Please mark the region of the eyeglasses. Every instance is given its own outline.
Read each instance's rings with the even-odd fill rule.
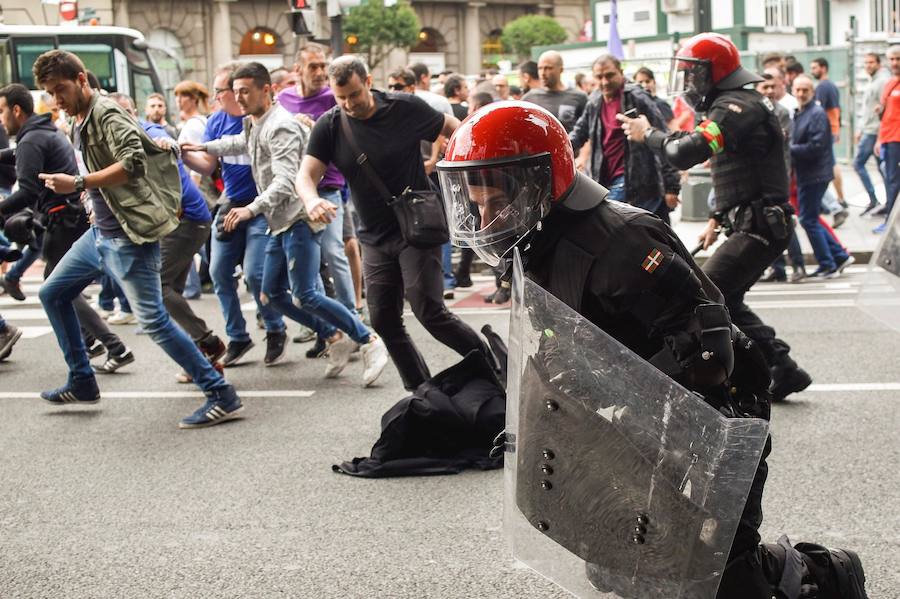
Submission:
[[[214,97],[217,97],[216,98],[221,94],[226,92],[230,92],[233,90],[230,88],[214,88]]]
[[[404,90],[407,86],[403,83],[393,83],[395,84],[390,84],[388,85],[389,89],[396,91],[400,91]]]

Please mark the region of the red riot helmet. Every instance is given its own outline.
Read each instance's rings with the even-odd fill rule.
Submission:
[[[693,107],[697,107],[714,90],[738,89],[750,83],[761,82],[762,78],[741,66],[739,51],[733,42],[726,36],[716,33],[702,33],[688,39],[672,59],[672,69],[669,80],[669,94],[683,94],[686,101]]]
[[[485,262],[494,266],[547,215],[553,203],[561,200],[572,187],[576,175],[573,151],[565,128],[550,112],[534,104],[516,101],[490,103],[467,118],[450,138],[443,160],[437,164],[441,188],[447,213],[451,239],[455,245],[472,248]]]

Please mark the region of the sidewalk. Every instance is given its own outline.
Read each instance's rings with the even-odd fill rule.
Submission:
[[[881,218],[860,217],[860,213],[868,203],[868,197],[863,188],[858,176],[850,165],[841,165],[845,198],[850,205],[850,217],[836,232],[841,242],[856,259],[857,264],[868,263],[881,237],[872,233],[872,229],[881,222]],[[680,207],[672,213],[672,226],[688,249],[693,250],[697,245],[698,236],[705,227],[707,222],[682,222]],[[798,235],[807,266],[816,263],[806,234],[798,227]],[[869,170],[879,201],[884,202],[885,192],[882,179],[875,168],[873,159]],[[702,263],[711,253],[708,249],[697,254],[697,261]],[[823,216],[830,225],[833,218],[829,215]]]

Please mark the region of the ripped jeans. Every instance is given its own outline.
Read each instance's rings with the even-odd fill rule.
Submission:
[[[320,338],[327,339],[333,336],[337,330],[341,330],[359,344],[369,343],[370,333],[359,317],[339,302],[327,297],[322,291],[319,278],[322,232],[313,233],[305,221],[299,221],[285,231],[270,237],[267,244],[263,274],[261,302],[269,305],[293,320],[314,330]]]

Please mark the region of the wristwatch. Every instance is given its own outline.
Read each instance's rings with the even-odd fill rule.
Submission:
[[[85,190],[85,180],[84,176],[79,175],[74,177],[74,181],[75,191],[80,193]]]

